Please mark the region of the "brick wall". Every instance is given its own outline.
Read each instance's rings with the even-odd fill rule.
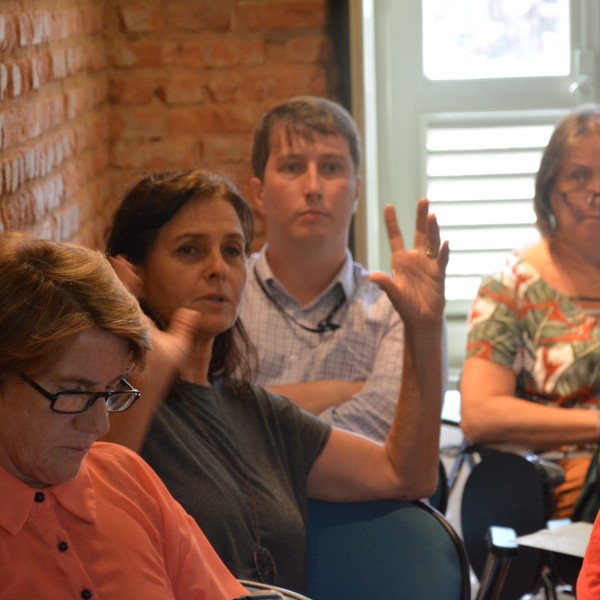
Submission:
[[[316,94],[336,97],[337,78],[329,33],[331,0],[2,0],[0,10],[0,228],[19,226],[51,238],[66,238],[100,246],[104,229],[116,203],[129,185],[148,172],[159,169],[198,166],[222,169],[232,176],[248,197],[249,155],[253,128],[260,114],[273,103],[296,94]],[[261,219],[257,219],[258,243],[261,237]]]
[[[95,245],[99,240],[95,214],[107,197],[108,140],[106,131],[107,95],[103,3],[92,0],[54,1],[50,2],[3,0],[0,4],[0,229],[17,227],[31,230],[43,237],[71,239]]]

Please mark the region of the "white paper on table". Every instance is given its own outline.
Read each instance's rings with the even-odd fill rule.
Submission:
[[[583,558],[588,544],[592,529],[592,524],[585,522],[574,522],[560,527],[549,529],[544,529],[534,533],[515,538],[518,544]]]

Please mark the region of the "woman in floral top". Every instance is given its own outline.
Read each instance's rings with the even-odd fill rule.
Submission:
[[[584,105],[571,112],[558,124],[543,155],[537,178],[534,203],[541,239],[512,255],[501,269],[482,282],[470,316],[467,355],[461,385],[462,407],[462,426],[466,436],[473,443],[504,442],[540,449],[585,450],[600,440],[600,221],[600,105]],[[560,462],[565,470],[565,482],[556,490],[555,517],[570,517],[590,461],[590,453],[584,456],[579,453]]]

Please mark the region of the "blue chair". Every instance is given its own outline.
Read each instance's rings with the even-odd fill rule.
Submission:
[[[393,598],[397,600],[470,600],[470,583],[467,557],[460,538],[441,514],[422,502],[386,501],[341,504],[311,500],[308,509],[308,596],[314,600],[371,600],[375,598]]]

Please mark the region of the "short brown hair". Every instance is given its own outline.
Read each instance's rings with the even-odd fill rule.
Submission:
[[[0,234],[0,347],[0,376],[10,372],[26,371],[34,375],[40,374],[54,365],[66,346],[72,343],[76,335],[93,328],[124,339],[129,343],[132,367],[142,367],[149,347],[149,340],[146,320],[135,299],[122,285],[106,258],[97,251],[65,242],[55,242],[37,239],[23,232],[12,231]]]
[[[277,127],[282,126],[289,140],[294,134],[311,141],[315,132],[324,135],[338,135],[345,139],[348,143],[355,173],[358,174],[361,162],[361,139],[355,122],[347,110],[340,105],[325,98],[310,96],[300,96],[288,100],[273,107],[263,115],[255,131],[252,152],[252,165],[254,175],[262,181],[264,177],[264,173],[271,150],[272,135]]]

